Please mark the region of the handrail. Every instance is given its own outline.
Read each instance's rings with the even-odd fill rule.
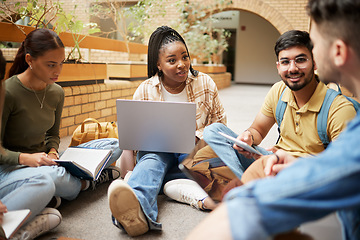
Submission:
[[[103,50],[116,51],[123,52],[127,52],[126,43],[122,41],[104,38],[91,36],[86,36],[79,44],[80,48],[98,49]],[[25,35],[14,25],[10,23],[0,22],[0,41],[21,42],[25,39]],[[135,54],[147,54],[147,45],[136,43],[131,43],[130,41],[129,46],[130,53]],[[70,47],[74,47],[74,43],[72,33],[63,32],[59,34],[61,39],[65,46]],[[34,27],[18,25],[27,34],[34,30]],[[86,35],[80,35],[80,40]]]

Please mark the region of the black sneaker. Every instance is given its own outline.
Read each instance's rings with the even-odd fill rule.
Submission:
[[[100,175],[98,179],[99,180],[93,181],[91,183],[91,187],[94,189],[99,185],[106,182],[112,181],[116,179],[120,178],[120,168],[115,166],[109,166],[109,167],[103,170]]]
[[[54,208],[57,209],[61,204],[61,197],[57,196],[53,196],[53,197],[47,205],[46,207],[50,208]]]

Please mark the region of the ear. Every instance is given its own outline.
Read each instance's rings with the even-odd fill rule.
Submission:
[[[347,60],[348,56],[348,47],[343,41],[338,39],[339,40],[334,41],[332,45],[330,53],[331,53],[335,66],[343,66]]]
[[[316,60],[313,60],[314,68],[314,70],[317,70],[317,65],[315,61]]]
[[[25,56],[25,60],[29,66],[30,66],[33,60],[33,59],[29,53],[28,52]]]
[[[279,76],[281,72],[280,69],[280,64],[279,66],[278,62],[276,62],[276,66],[278,71]]]

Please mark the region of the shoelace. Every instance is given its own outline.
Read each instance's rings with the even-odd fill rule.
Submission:
[[[43,233],[43,232],[49,228],[47,225],[48,222],[46,221],[47,216],[41,216],[39,220],[34,221],[34,223],[29,224],[29,229],[30,229],[29,233],[33,233],[29,235],[35,235],[30,237],[34,238],[39,235]]]
[[[100,174],[99,178],[96,182],[96,184],[98,184],[106,182],[110,180],[110,175],[109,177],[111,170],[105,170]]]
[[[99,177],[95,182],[91,181],[91,188],[94,190],[96,187],[98,185],[105,182],[109,181],[111,179],[110,175],[112,170],[108,170],[106,169],[104,170],[103,170]]]
[[[26,227],[18,232],[12,240],[28,240],[33,239],[38,236],[46,230],[48,229],[46,218],[46,216],[41,216],[39,219],[29,223]]]
[[[181,190],[180,189],[180,194],[181,198],[180,201],[183,201],[191,205],[191,206],[196,208],[199,209],[198,202],[198,201],[193,194],[188,192],[184,192]]]

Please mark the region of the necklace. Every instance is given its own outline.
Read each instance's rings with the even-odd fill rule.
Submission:
[[[47,90],[45,86],[45,90],[42,101],[41,102],[35,91],[31,85],[29,81],[29,83],[31,89],[34,93],[36,97],[36,98],[38,101],[40,105],[40,108],[43,109],[43,106],[46,95],[46,90]]]
[[[178,86],[174,88],[167,86],[164,82],[163,80],[162,82],[165,88],[169,89],[174,91],[175,90],[179,89],[183,84],[184,82],[185,84],[185,81],[183,82]]]

